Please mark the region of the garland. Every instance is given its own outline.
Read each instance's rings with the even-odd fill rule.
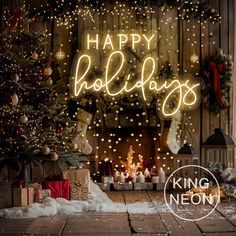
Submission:
[[[202,76],[205,83],[205,86],[203,90],[204,103],[207,108],[209,107],[211,112],[218,114],[222,109],[226,109],[229,105],[229,92],[231,87],[232,67],[233,63],[232,62],[232,57],[229,55],[223,54],[223,49],[219,49],[214,55],[207,58],[203,67]]]
[[[78,14],[78,9],[90,9],[90,13],[97,12],[102,12],[107,14],[108,10],[102,1],[86,0],[53,0],[47,1],[47,5],[43,5],[39,8],[35,9],[30,9],[32,4],[32,0],[28,0],[25,7],[29,10],[24,9],[26,14],[22,17],[22,9],[24,8],[19,9],[13,8],[6,9],[5,13],[3,17],[4,25],[3,29],[7,28],[14,29],[19,26],[23,17],[25,21],[29,21],[42,22],[59,18],[63,18],[66,16]],[[203,3],[190,1],[180,0],[151,0],[147,2],[146,0],[137,1],[135,0],[120,1],[133,9],[136,9],[136,11],[140,11],[146,8],[150,1],[150,6],[155,5],[162,7],[166,6],[172,8],[177,8],[182,18],[188,20],[192,18],[208,20],[212,22],[219,22],[221,18],[219,14],[212,8],[208,6],[207,2]],[[108,0],[112,5],[116,2],[113,0]]]

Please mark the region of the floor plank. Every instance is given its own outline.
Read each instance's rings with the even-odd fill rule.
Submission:
[[[208,233],[204,235],[206,236],[235,236],[235,232],[225,232],[221,233]]]
[[[150,198],[148,196],[146,191],[136,191],[134,195],[134,192],[130,191],[124,191],[123,194],[124,194],[124,198],[126,203],[143,202],[151,202]]]
[[[144,191],[137,192],[124,191],[120,192],[108,192],[109,198],[116,202],[122,202],[127,204],[127,212],[116,212],[112,213],[96,212],[83,213],[72,215],[57,215],[53,217],[40,217],[36,219],[0,219],[0,236],[25,236],[29,235],[36,236],[97,236],[116,236],[120,235],[125,236],[168,236],[166,235],[175,236],[202,236],[232,236],[236,235],[235,203],[221,203],[207,220],[192,222],[184,221],[174,216],[165,206],[163,192],[158,192],[152,191],[148,192]],[[139,203],[141,204],[146,203],[154,206],[157,213],[145,214],[132,213],[129,208],[130,205],[139,207]],[[180,206],[179,210],[185,212],[187,217],[195,217],[201,215],[203,211],[207,212],[213,207],[200,205],[202,206],[193,207],[188,210]]]
[[[130,224],[132,228],[135,233],[140,233],[159,234],[163,234],[167,233],[167,231],[159,215],[131,215],[130,218]]]
[[[127,214],[108,214],[104,213],[106,214],[83,214],[71,217],[68,218],[67,223],[63,231],[63,235],[73,235],[90,234],[94,234],[98,235],[101,234],[106,235],[106,234],[110,235],[114,233],[124,235],[126,234],[131,235],[131,230],[129,225],[128,216]]]
[[[225,219],[210,219],[206,220],[202,220],[197,222],[197,223],[200,228],[202,232],[206,233],[223,232],[236,232],[236,228],[228,221]]]
[[[164,213],[160,213],[160,217],[162,220],[166,228],[169,235],[181,236],[185,235],[184,232],[183,228],[180,223],[179,225],[178,223],[172,215]]]
[[[202,235],[201,231],[200,230],[196,224],[195,222],[187,221],[182,220],[177,217],[174,217],[176,221],[177,221],[179,225],[181,225],[184,232],[184,235],[198,236]]]
[[[61,235],[67,221],[67,216],[57,215],[53,217],[40,217],[36,219],[35,220],[27,229],[26,231],[26,235]]]
[[[124,196],[122,191],[115,191],[111,192],[106,192],[107,196],[114,202],[117,202],[124,203]]]

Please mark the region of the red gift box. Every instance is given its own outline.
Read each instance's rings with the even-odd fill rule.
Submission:
[[[59,181],[45,181],[44,186],[45,189],[50,189],[51,191],[51,197],[54,198],[64,198],[68,200],[70,200],[70,184],[69,180],[61,180]]]

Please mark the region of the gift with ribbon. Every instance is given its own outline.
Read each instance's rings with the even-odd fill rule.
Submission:
[[[63,170],[63,178],[69,179],[71,183],[71,187],[70,192],[71,196],[71,200],[87,200],[88,198],[88,194],[90,190],[90,171],[87,169],[69,169],[67,170]]]
[[[30,188],[13,188],[13,206],[16,207],[24,207],[33,203],[34,197],[34,189],[29,187]]]
[[[68,200],[70,200],[70,181],[66,179],[65,180],[51,181],[46,180],[43,185],[44,189],[50,189],[51,191],[51,197],[54,198],[64,198]]]
[[[46,199],[46,198],[51,197],[51,190],[49,189],[39,189],[35,190],[34,198],[34,202],[41,203]]]

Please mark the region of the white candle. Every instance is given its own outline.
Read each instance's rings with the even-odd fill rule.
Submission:
[[[131,178],[135,178],[136,176],[136,174],[133,170],[130,174],[130,175]]]
[[[132,171],[130,174],[131,179],[132,177],[132,182],[134,182],[135,184],[136,180],[136,176],[137,178],[135,171]]]
[[[141,173],[138,177],[138,182],[140,183],[144,183],[145,181],[145,176],[142,174]]]
[[[166,181],[166,176],[164,171],[161,167],[159,173],[160,180],[160,183],[165,183]]]
[[[135,183],[137,182],[137,177],[136,176],[132,178],[132,182]]]
[[[144,172],[144,174],[145,178],[150,177],[150,173],[147,167]]]
[[[120,177],[120,175],[118,171],[117,170],[114,177],[114,181],[117,182],[119,181]]]
[[[159,183],[160,181],[160,180],[159,176],[153,176],[152,179],[152,183]]]
[[[123,173],[121,173],[120,177],[120,181],[121,183],[125,183],[125,179],[126,179]]]

